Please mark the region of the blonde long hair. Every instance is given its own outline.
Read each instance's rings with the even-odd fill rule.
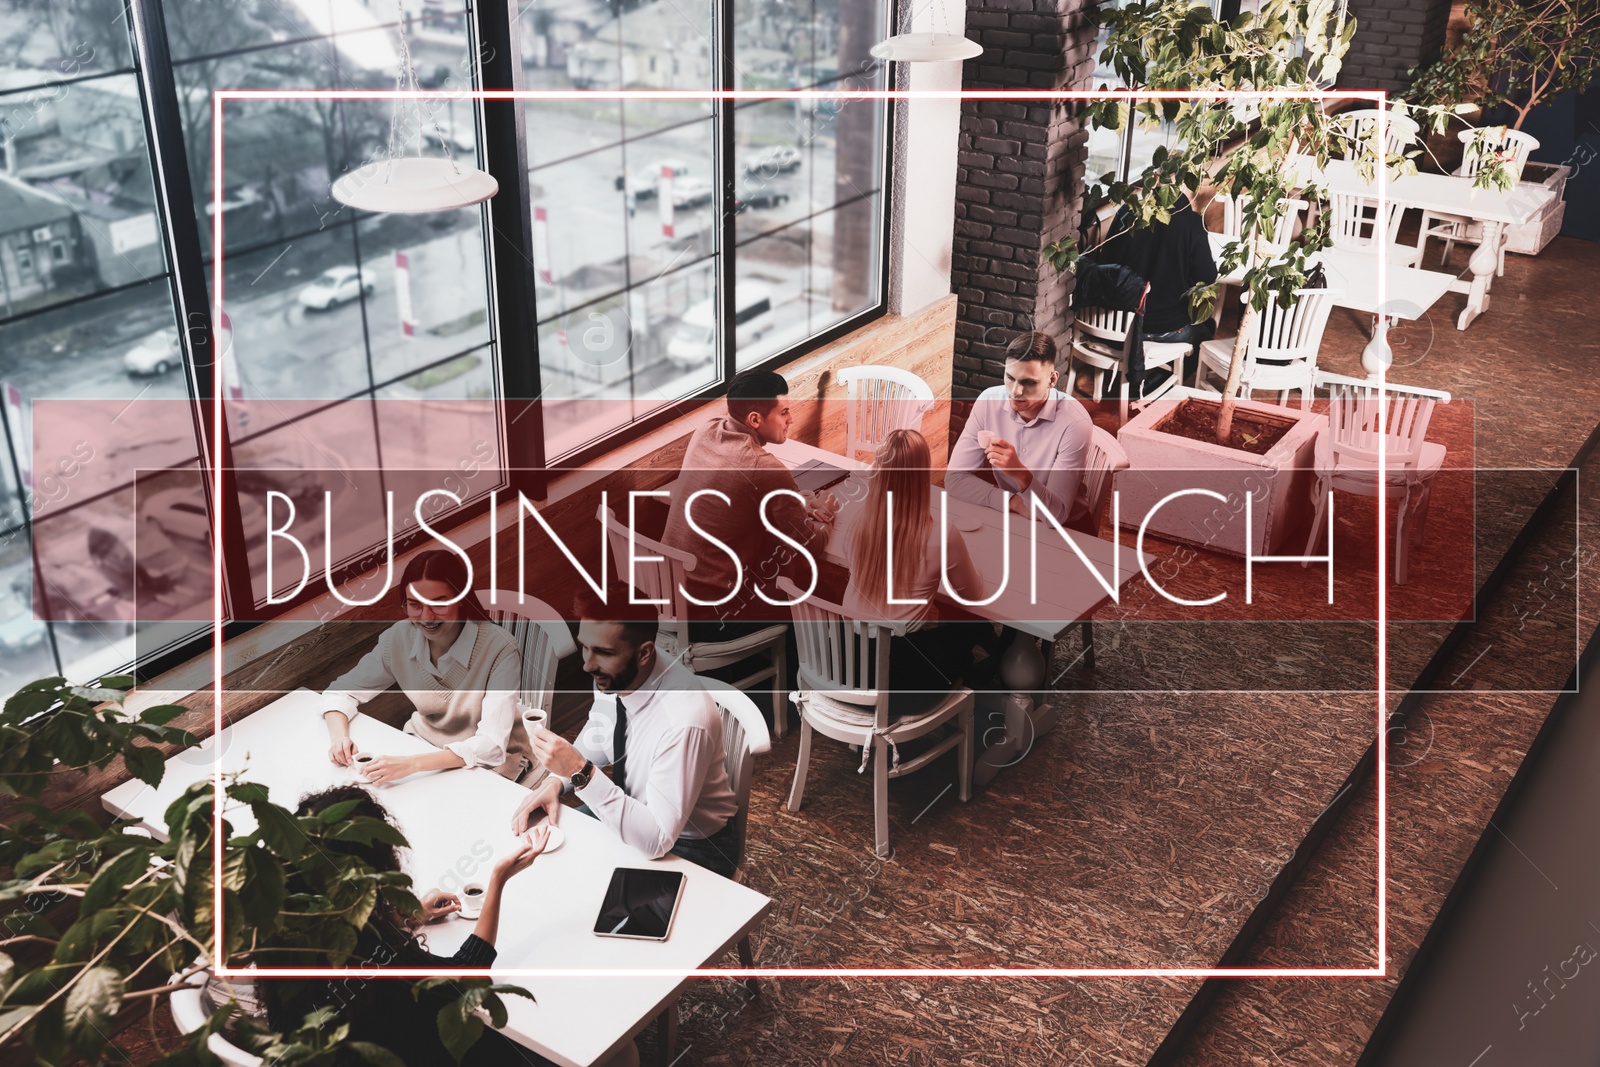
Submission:
[[[881,608],[888,606],[887,542],[890,492],[893,496],[894,563],[893,588],[903,598],[922,567],[932,525],[931,504],[931,461],[929,445],[923,435],[913,429],[892,430],[876,453],[870,475],[863,515],[856,529],[852,549],[852,583],[867,602]]]

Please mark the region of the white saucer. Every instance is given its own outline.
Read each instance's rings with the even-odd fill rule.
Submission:
[[[549,832],[546,844],[540,855],[548,854],[560,849],[564,843],[565,839],[564,832],[559,825],[550,825]],[[526,832],[523,836],[523,841],[527,840]]]

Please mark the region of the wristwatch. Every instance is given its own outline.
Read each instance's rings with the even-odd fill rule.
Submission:
[[[573,774],[570,780],[573,789],[581,789],[587,786],[591,780],[596,769],[592,760],[586,760],[584,766],[578,771]]]

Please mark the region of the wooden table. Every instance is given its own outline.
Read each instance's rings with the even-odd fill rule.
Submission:
[[[1040,638],[1048,645],[1063,637],[1070,626],[1085,619],[1110,597],[1071,550],[1062,543],[1056,531],[1041,520],[1037,539],[1040,575],[1073,576],[1071,581],[1040,579],[1037,604],[1031,603],[1030,574],[1033,548],[1029,521],[1012,513],[1009,521],[1011,568],[1005,591],[990,604],[979,606],[959,605],[940,592],[938,597],[968,613],[1014,628],[1018,642]],[[999,586],[1002,576],[1002,516],[997,511],[950,498],[951,525],[977,526],[976,530],[961,532],[987,589]],[[1120,556],[1120,569],[1115,576],[1118,589],[1140,573],[1140,557],[1134,550],[1099,538],[1068,530],[1071,539],[1108,583],[1113,580],[1114,561]],[[864,486],[865,464],[792,440],[768,450],[792,468],[815,458],[852,472],[851,479]],[[835,564],[847,567],[853,527],[859,513],[846,502],[823,557]],[[1053,721],[1060,711],[1046,703],[1038,703],[1031,714],[1035,722]],[[859,487],[836,487],[831,491],[847,502],[865,496]],[[1018,723],[1007,722],[1008,741],[1016,740]],[[935,491],[933,504],[937,521],[940,494]]]
[[[1499,251],[1509,236],[1508,227],[1523,225],[1541,212],[1556,195],[1552,190],[1518,185],[1507,191],[1475,188],[1473,178],[1450,175],[1423,173],[1390,177],[1386,186],[1389,199],[1413,209],[1464,216],[1482,224],[1482,242],[1470,260],[1471,281],[1458,280],[1452,288],[1467,295],[1467,305],[1458,318],[1458,330],[1463,330],[1490,306],[1490,290],[1497,267]],[[1348,160],[1331,161],[1322,174],[1329,192],[1349,192],[1376,197],[1377,185],[1366,182]],[[1312,167],[1301,162],[1302,171],[1310,177]],[[1390,267],[1391,277],[1397,268]]]
[[[623,978],[512,978],[538,998],[505,997],[510,1016],[504,1035],[566,1067],[586,1067],[614,1053],[675,1000],[689,972],[716,960],[753,927],[771,904],[766,896],[674,856],[652,861],[596,821],[568,810],[560,822],[566,842],[506,885],[496,967],[583,970],[641,969],[657,973]],[[303,793],[366,780],[329,762],[318,694],[299,689],[235,723],[199,749],[172,756],[159,789],[134,780],[103,795],[104,806],[118,817],[134,819],[164,839],[166,807],[191,783],[209,779],[218,745],[225,770],[245,770],[247,779],[266,785],[274,802],[293,809]],[[372,791],[394,816],[410,843],[410,870],[418,892],[484,878],[515,841],[509,830],[512,813],[528,791],[490,770],[464,768],[416,775]],[[660,865],[682,872],[688,878],[669,939],[660,943],[596,937],[591,929],[614,867]],[[433,750],[427,742],[360,714],[350,724],[358,748],[381,754],[412,754]],[[466,939],[474,923],[457,918],[427,927],[429,950],[448,956]],[[237,832],[248,832],[255,824],[247,808],[227,813]]]

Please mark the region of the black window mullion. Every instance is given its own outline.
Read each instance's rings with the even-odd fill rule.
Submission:
[[[737,177],[735,160],[735,110],[730,99],[720,99],[714,102],[718,133],[713,142],[714,168],[721,195],[720,229],[718,247],[719,300],[722,353],[722,386],[726,386],[737,373],[736,286],[736,216],[734,211]],[[735,89],[734,0],[715,0],[714,13],[717,47],[713,53],[713,76],[719,89]]]
[[[187,357],[192,398],[191,408],[208,495],[216,468],[222,469],[222,500],[211,500],[213,508],[221,507],[225,529],[243,529],[242,517],[233,481],[231,452],[224,423],[220,440],[212,439],[213,403],[219,371],[202,250],[164,13],[159,0],[125,0],[145,115],[156,199],[167,247],[172,298],[178,314],[180,342]],[[248,617],[241,609],[250,602],[248,560],[243,538],[226,538],[220,547],[226,612],[234,618]]]
[[[485,100],[482,104],[485,166],[499,184],[499,192],[489,200],[487,211],[492,237],[493,335],[499,340],[502,398],[516,412],[506,418],[507,425],[517,423],[516,431],[505,434],[505,466],[511,487],[541,499],[544,494],[546,454],[542,413],[538,401],[542,393],[533,262],[532,212],[526,138],[526,109],[516,100]],[[491,90],[519,90],[526,87],[520,52],[519,0],[483,0],[473,7],[480,61],[475,74],[479,87]]]

